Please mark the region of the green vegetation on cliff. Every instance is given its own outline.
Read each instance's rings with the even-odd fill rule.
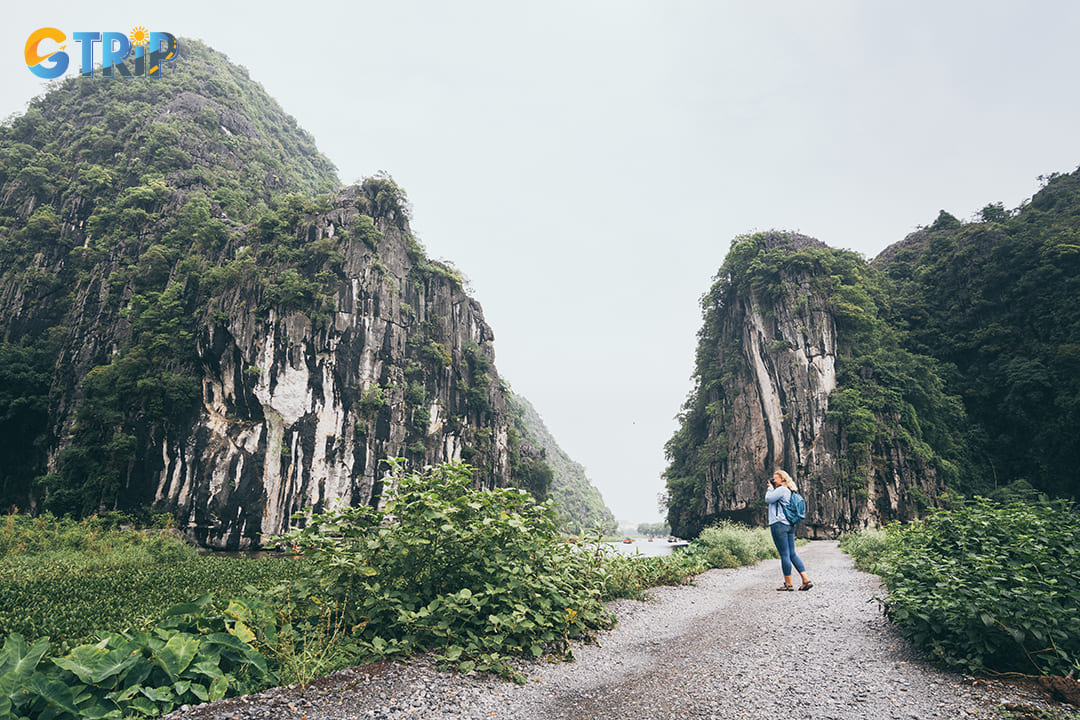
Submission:
[[[526,398],[515,394],[511,399],[520,414],[520,421],[530,436],[545,451],[544,458],[553,472],[550,487],[550,495],[558,507],[560,522],[564,530],[572,534],[582,534],[594,532],[598,529],[605,534],[618,533],[618,524],[612,512],[605,504],[600,493],[589,480],[582,465],[572,460],[558,444],[531,403]]]
[[[504,401],[486,341],[452,345],[440,302],[409,304],[447,290],[462,290],[462,275],[449,264],[430,260],[408,227],[409,205],[404,191],[383,172],[345,189],[312,140],[243,69],[196,41],[182,40],[182,58],[160,79],[132,82],[70,78],[32,102],[26,113],[0,126],[0,459],[0,506],[81,516],[113,509],[134,512],[161,500],[166,448],[184,447],[204,408],[214,406],[231,426],[265,420],[253,387],[274,383],[273,369],[254,366],[252,347],[237,347],[236,336],[273,331],[272,323],[291,316],[317,338],[328,338],[348,305],[404,330],[405,342],[381,350],[391,357],[372,386],[350,377],[340,409],[355,416],[332,440],[359,477],[383,452],[350,449],[394,436],[394,452],[420,464],[443,444],[429,429],[434,423],[461,443],[461,455],[474,464],[481,482],[505,482],[500,433]],[[527,437],[510,435],[511,480],[542,499],[550,482],[550,470],[535,458]],[[216,382],[235,405],[212,396]],[[289,447],[269,449],[287,464]],[[432,406],[444,412],[433,421]]]
[[[959,477],[957,465],[962,455],[955,439],[963,428],[963,413],[958,401],[946,392],[942,368],[933,358],[911,351],[904,329],[892,322],[891,289],[884,275],[854,252],[833,249],[805,237],[776,233],[760,233],[735,239],[710,291],[702,299],[704,321],[699,337],[694,376],[695,385],[679,416],[680,427],[665,447],[670,464],[665,472],[670,522],[674,532],[694,535],[707,520],[703,511],[707,475],[727,456],[728,431],[724,408],[741,389],[739,366],[748,363],[740,338],[731,334],[733,308],[754,308],[769,315],[782,303],[820,302],[836,330],[835,366],[836,387],[829,396],[828,419],[836,423],[836,438],[844,456],[837,468],[842,489],[865,495],[871,475],[887,473],[887,448],[895,443],[949,482]],[[787,349],[790,341],[777,338],[765,351],[771,353]]]
[[[0,324],[0,373],[6,389],[0,399],[0,434],[4,461],[0,476],[0,504],[25,506],[31,497],[55,512],[80,514],[112,507],[143,461],[140,449],[187,417],[201,397],[195,352],[197,319],[210,313],[211,297],[246,277],[258,277],[266,305],[326,305],[321,285],[334,270],[333,250],[296,241],[302,215],[329,201],[314,194],[339,187],[332,164],[316,151],[313,141],[242,69],[196,41],[184,41],[183,68],[147,82],[94,82],[72,77],[29,105],[27,112],[0,127],[0,278],[5,288],[1,303],[12,312]],[[75,402],[74,423],[67,429],[50,425],[50,407]],[[70,433],[52,474],[44,474],[47,450],[56,445],[56,432]],[[112,332],[112,337],[84,338],[86,332]]]
[[[1011,213],[995,203],[984,208],[977,223],[937,223],[886,250],[876,261],[891,282],[897,324],[905,327],[914,347],[954,369],[947,378],[950,391],[962,397],[970,425],[963,438],[969,463],[960,486],[964,491],[990,493],[1022,480],[1050,496],[1080,498],[1075,470],[1080,462],[1080,345],[1080,172],[1043,178],[1045,185],[1029,202]]]
[[[738,381],[743,349],[722,330],[739,302],[754,304],[765,313],[820,296],[836,331],[836,388],[828,397],[828,419],[835,423],[836,447],[843,458],[838,472],[857,490],[871,474],[885,475],[897,460],[888,450],[890,444],[932,471],[950,489],[964,495],[1079,497],[1075,471],[1080,460],[1080,315],[1080,170],[1070,174],[1048,176],[1041,191],[1014,212],[990,203],[973,222],[964,223],[945,211],[927,228],[890,247],[870,264],[852,252],[832,249],[808,239],[775,242],[776,232],[737,238],[703,303],[704,323],[700,332],[693,390],[680,416],[681,425],[666,447],[670,464],[665,474],[672,528],[698,527],[703,521],[708,472],[729,453],[723,400]],[[764,350],[772,359],[788,341],[778,339]],[[912,497],[922,506],[934,504],[934,497]]]

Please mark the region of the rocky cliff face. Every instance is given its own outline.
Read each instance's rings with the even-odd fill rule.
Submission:
[[[850,360],[850,339],[845,343],[845,320],[838,321],[836,309],[841,300],[828,264],[834,252],[818,241],[799,235],[768,233],[737,240],[716,284],[704,300],[705,324],[700,335],[696,387],[682,415],[682,427],[666,448],[672,463],[667,472],[671,526],[677,535],[694,535],[707,523],[724,517],[759,525],[765,520],[764,491],[774,469],[785,469],[795,478],[808,502],[807,534],[814,537],[831,536],[844,530],[915,516],[920,506],[915,497],[933,498],[943,489],[935,470],[909,450],[900,433],[884,429],[865,438],[846,413],[836,411],[834,404],[848,400],[839,381],[839,369]]]
[[[404,193],[385,175],[344,190],[311,141],[243,71],[206,47],[189,40],[171,75],[142,83],[68,81],[0,130],[0,375],[0,429],[7,440],[0,442],[0,502],[26,509],[78,514],[111,510],[171,512],[182,529],[205,546],[249,548],[286,529],[294,512],[379,501],[385,458],[401,457],[417,465],[460,460],[474,465],[477,485],[507,486],[538,466],[540,452],[513,429],[504,387],[493,365],[493,335],[454,267],[428,259],[409,227]]]
[[[195,321],[193,337],[197,384],[201,397],[183,416],[136,427],[136,447],[119,497],[99,510],[147,506],[173,513],[179,526],[200,543],[221,548],[246,548],[288,528],[291,515],[311,506],[316,512],[340,504],[363,504],[378,500],[383,458],[404,457],[419,465],[466,460],[477,467],[477,484],[491,487],[511,485],[511,457],[537,455],[527,441],[510,442],[507,397],[493,366],[493,335],[477,302],[466,294],[454,269],[424,259],[405,225],[360,214],[357,206],[363,192],[354,187],[340,193],[332,210],[304,217],[297,231],[309,243],[330,240],[341,259],[324,315],[266,299],[272,289],[254,278],[241,278],[214,295]],[[132,332],[129,324],[98,306],[99,283],[91,282],[74,299],[69,323],[74,328],[60,353],[52,416],[54,443],[49,453],[48,470],[59,472],[80,405],[88,400],[80,385],[99,359]],[[5,309],[12,316],[23,314],[17,295]],[[108,264],[97,271],[108,277]]]
[[[479,307],[450,272],[418,271],[417,262],[409,258],[404,231],[383,220],[378,250],[348,233],[357,217],[354,189],[341,194],[336,210],[312,218],[306,229],[316,240],[348,235],[337,247],[344,257],[344,276],[333,296],[335,311],[326,326],[316,326],[305,313],[271,311],[263,318],[252,307],[249,288],[242,286],[215,301],[218,321],[202,327],[198,343],[203,372],[201,409],[188,431],[161,444],[162,467],[155,473],[154,505],[175,510],[180,523],[206,545],[243,546],[287,527],[290,515],[310,506],[318,512],[336,504],[368,504],[379,491],[383,457],[409,457],[419,464],[467,460],[479,466],[478,485],[505,486],[511,482],[506,398],[493,368],[492,334]]]
[[[503,487],[511,482],[506,399],[493,368],[492,334],[477,303],[466,295],[452,273],[422,272],[408,254],[404,231],[385,221],[377,226],[383,237],[374,250],[349,231],[357,217],[355,188],[340,195],[335,210],[312,218],[306,228],[315,240],[347,235],[337,247],[344,257],[343,277],[333,296],[335,311],[326,326],[316,326],[305,313],[270,311],[264,318],[253,310],[246,286],[214,301],[218,320],[202,327],[198,343],[203,372],[201,408],[186,432],[161,444],[161,465],[155,474],[154,504],[175,510],[182,525],[204,543],[215,546],[242,546],[286,528],[291,514],[309,506],[318,511],[336,504],[368,504],[379,491],[383,457],[409,457],[422,464],[467,460],[479,466],[478,484]]]

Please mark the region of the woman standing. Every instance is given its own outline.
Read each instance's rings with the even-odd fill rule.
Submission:
[[[806,575],[804,563],[795,552],[795,527],[789,523],[784,514],[782,505],[786,505],[790,500],[792,492],[797,490],[795,483],[785,470],[777,470],[772,477],[765,498],[768,505],[768,519],[772,538],[780,556],[782,570],[784,577],[784,585],[776,589],[780,591],[794,591],[791,575],[792,565],[799,573],[803,582],[798,590],[805,591],[811,589],[813,584]]]

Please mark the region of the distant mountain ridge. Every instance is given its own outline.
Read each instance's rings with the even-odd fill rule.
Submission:
[[[511,401],[522,411],[524,424],[531,436],[545,452],[544,458],[554,471],[550,492],[551,498],[558,504],[565,529],[574,534],[585,534],[599,529],[606,534],[618,533],[618,523],[614,515],[604,502],[599,491],[588,479],[584,466],[570,458],[558,444],[534,406],[525,397],[514,394]]]

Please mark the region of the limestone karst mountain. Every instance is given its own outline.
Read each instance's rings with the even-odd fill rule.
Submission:
[[[71,78],[32,102],[26,112],[0,128],[0,499],[6,507],[79,514],[112,510],[172,513],[178,526],[206,546],[250,547],[287,527],[292,512],[342,503],[368,503],[379,494],[383,458],[400,456],[420,465],[460,459],[475,466],[478,485],[505,486],[542,476],[540,450],[512,427],[507,393],[493,365],[493,334],[453,266],[429,259],[410,229],[406,194],[385,174],[344,189],[308,135],[240,68],[196,41],[183,41],[181,56],[162,78],[131,81]]]
[[[703,299],[705,323],[699,335],[695,388],[681,416],[681,427],[666,446],[671,463],[666,472],[672,532],[692,537],[708,522],[724,518],[759,524],[764,519],[764,489],[774,468],[785,468],[796,478],[808,502],[807,530],[811,536],[831,536],[842,530],[916,516],[924,500],[942,493],[949,460],[904,422],[915,408],[948,416],[949,398],[908,383],[910,373],[933,372],[933,362],[904,351],[881,317],[865,283],[866,263],[853,253],[833,250],[816,240],[801,235],[771,232],[736,239],[711,291]],[[882,370],[863,373],[876,363]]]
[[[1080,171],[1042,177],[1043,189],[1013,212],[991,203],[966,223],[943,210],[933,223],[883,251],[873,262],[798,234],[772,232],[737,238],[703,303],[704,323],[699,335],[694,388],[680,416],[680,427],[666,447],[670,463],[665,474],[672,531],[689,536],[714,519],[733,518],[762,523],[764,483],[775,467],[788,470],[806,493],[809,510],[807,534],[818,536],[919,516],[926,508],[961,496],[1078,498],[1080,490],[1073,471],[1080,454],[1080,246]]]

